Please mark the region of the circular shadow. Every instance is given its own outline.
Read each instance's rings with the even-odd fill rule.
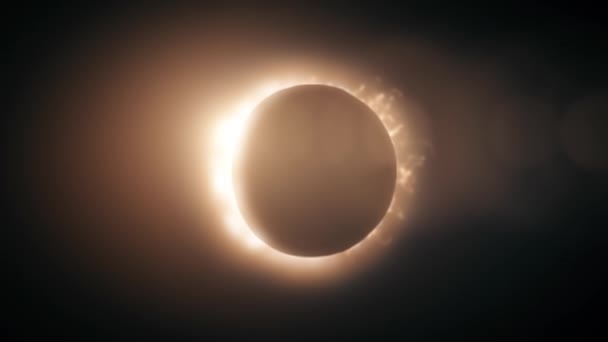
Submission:
[[[277,92],[260,103],[251,116],[234,163],[233,177],[238,205],[245,219],[255,234],[271,247],[288,254],[302,256],[320,256],[334,254],[350,248],[365,238],[378,224],[386,214],[394,193],[396,180],[396,156],[389,134],[377,115],[365,104],[345,91],[334,87],[322,85],[300,85]]]

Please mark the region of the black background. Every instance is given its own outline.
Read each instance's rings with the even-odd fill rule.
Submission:
[[[579,340],[598,334],[605,337],[606,309],[605,287],[607,234],[606,173],[582,170],[561,154],[548,168],[561,170],[559,181],[548,181],[543,170],[531,168],[518,171],[516,179],[512,181],[513,195],[495,211],[483,211],[470,207],[455,214],[435,213],[432,205],[446,196],[443,188],[451,166],[450,133],[437,128],[430,137],[435,151],[428,159],[418,185],[418,209],[411,219],[408,238],[395,244],[384,261],[360,277],[338,287],[296,291],[271,291],[239,284],[243,293],[258,298],[232,318],[202,307],[167,311],[160,307],[127,299],[121,294],[105,291],[98,282],[47,260],[43,231],[53,228],[34,214],[23,168],[26,131],[45,114],[29,112],[30,95],[48,66],[109,20],[142,11],[167,12],[174,7],[111,5],[83,6],[30,6],[4,10],[9,41],[4,45],[10,106],[5,112],[5,167],[9,170],[7,220],[3,242],[8,267],[5,271],[8,322],[7,332],[16,338],[71,337],[80,340],[130,338],[137,340],[191,338],[291,339],[308,337],[321,338],[343,336],[373,339],[397,338],[419,340],[446,338],[466,338],[476,340],[533,340],[567,336]],[[353,5],[280,7],[287,18],[294,17],[301,26],[309,13],[321,13],[344,33],[351,29],[375,35],[412,35],[458,53],[459,58],[478,59],[482,56],[501,56],[504,46],[520,45],[519,55],[503,59],[499,65],[521,94],[563,106],[608,87],[608,52],[604,12],[596,7],[543,5],[459,5],[453,5],[357,6]],[[537,204],[551,202],[544,213],[533,220],[513,220],[501,215],[523,202],[532,203],[526,208],[534,213]],[[215,10],[254,13],[277,7],[235,6],[191,6],[203,19]],[[555,187],[566,187],[565,195],[554,201]],[[432,123],[434,109],[450,112],[453,108],[428,107]],[[427,92],[420,101],[434,103],[434,94]],[[343,36],[346,45],[356,43],[356,36]]]

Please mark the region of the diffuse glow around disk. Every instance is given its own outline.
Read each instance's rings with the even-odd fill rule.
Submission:
[[[401,95],[398,91],[374,91],[363,83],[354,86],[308,77],[302,77],[265,84],[252,91],[249,97],[235,104],[235,110],[226,114],[214,127],[212,137],[211,182],[214,199],[217,203],[222,222],[233,243],[247,254],[247,258],[273,268],[282,273],[325,275],[329,273],[334,274],[339,270],[343,272],[361,264],[372,255],[385,248],[396,234],[396,229],[405,216],[404,205],[408,194],[412,192],[411,176],[413,171],[423,161],[420,157],[408,155],[405,128],[402,116],[395,112],[395,102],[400,101]],[[232,180],[232,170],[233,160],[249,116],[259,103],[270,95],[280,90],[302,84],[323,84],[343,89],[369,106],[379,117],[389,134],[396,153],[397,165],[396,187],[388,211],[382,220],[366,238],[346,251],[328,256],[316,257],[303,257],[286,254],[272,248],[256,236],[243,217],[238,207]]]

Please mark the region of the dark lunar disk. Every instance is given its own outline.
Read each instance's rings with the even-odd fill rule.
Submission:
[[[265,99],[253,112],[234,162],[233,176],[239,208],[256,235],[272,247],[287,254],[302,256],[322,256],[344,251],[364,239],[384,217],[392,199],[396,180],[396,157],[389,134],[378,117],[367,105],[341,89],[322,85],[301,85],[279,91]]]

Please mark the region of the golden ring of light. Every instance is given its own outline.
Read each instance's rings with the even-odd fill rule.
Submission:
[[[300,78],[302,79],[266,84],[252,92],[249,98],[239,103],[233,112],[228,113],[214,128],[213,140],[211,180],[214,193],[227,231],[236,243],[241,245],[244,249],[267,262],[279,267],[288,266],[292,270],[296,267],[297,271],[322,273],[338,266],[343,269],[356,263],[375,249],[382,249],[392,241],[391,227],[395,227],[404,218],[403,199],[411,190],[410,178],[414,167],[409,162],[405,150],[404,123],[399,120],[401,116],[394,112],[392,106],[399,92],[370,92],[364,83],[353,88],[343,84],[337,84],[333,82],[321,81],[315,78]],[[391,203],[381,222],[360,242],[343,252],[321,257],[304,257],[287,254],[272,248],[255,235],[254,231],[243,218],[238,206],[232,180],[232,162],[242,134],[246,126],[248,117],[260,102],[277,91],[301,84],[320,84],[336,87],[346,91],[366,104],[378,115],[388,132],[396,152],[397,168],[396,185]]]

